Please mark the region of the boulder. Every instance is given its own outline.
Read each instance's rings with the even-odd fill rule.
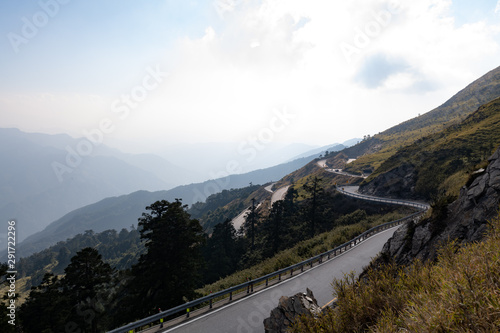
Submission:
[[[308,316],[316,316],[320,314],[322,310],[314,296],[311,290],[307,289],[305,293],[299,293],[291,297],[283,296],[279,299],[279,304],[276,308],[272,310],[270,316],[264,320],[265,333],[277,333],[286,332],[289,326],[298,318],[303,315]]]

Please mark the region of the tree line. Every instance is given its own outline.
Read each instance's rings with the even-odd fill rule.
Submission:
[[[131,268],[117,269],[105,261],[99,251],[93,247],[86,247],[77,252],[70,260],[62,275],[48,273],[43,276],[41,283],[32,288],[30,295],[19,309],[19,324],[16,328],[18,332],[102,332],[170,308],[201,296],[196,293],[196,289],[242,269],[247,268],[301,241],[339,225],[354,223],[370,214],[390,209],[383,206],[365,204],[364,210],[359,210],[359,205],[351,199],[324,190],[321,179],[316,177],[310,179],[302,188],[301,196],[292,185],[282,201],[275,202],[270,209],[254,209],[248,214],[241,230],[236,230],[229,219],[214,226],[210,236],[205,232],[197,219],[192,218],[186,206],[178,199],[172,202],[161,200],[148,206],[139,221],[137,231],[145,249]],[[346,214],[351,214],[349,219],[341,218]]]

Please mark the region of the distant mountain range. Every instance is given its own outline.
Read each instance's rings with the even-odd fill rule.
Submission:
[[[54,196],[47,195],[47,188],[51,182],[32,185],[32,191],[39,191],[39,196],[26,196],[23,200],[22,193],[13,192],[22,203],[33,204],[24,212],[22,204],[4,206],[0,212],[6,219],[17,217],[19,229],[28,237],[18,247],[18,252],[24,256],[43,249],[59,241],[91,229],[97,232],[105,230],[126,228],[136,223],[147,205],[161,199],[170,200],[181,198],[186,205],[205,200],[210,195],[226,189],[246,187],[249,183],[262,184],[279,179],[315,159],[313,155],[272,167],[243,174],[232,175],[194,184],[178,186],[172,189],[153,192],[142,190],[128,194],[133,185],[141,188],[142,183],[122,184],[131,179],[136,179],[132,171],[144,176],[144,183],[152,188],[167,184],[154,175],[114,157],[100,156],[88,158],[92,161],[104,160],[98,166],[105,171],[84,167],[80,170],[75,169],[75,179],[56,184],[53,188]],[[53,181],[54,175],[50,173],[50,164],[54,158],[60,158],[60,152],[55,148],[49,147],[57,153],[43,159],[40,155],[34,160],[43,160],[45,165],[43,177]],[[32,181],[37,180],[39,169],[35,164],[32,179],[24,183],[21,188],[26,192]],[[82,204],[63,213],[58,205],[64,203],[68,208],[75,201]],[[102,192],[113,190],[117,191],[105,198],[95,194],[92,189],[98,189]],[[34,218],[37,211],[45,211],[46,219]],[[106,166],[104,162],[115,163],[116,170]],[[102,189],[98,188],[101,182],[110,187]],[[40,223],[52,217],[53,223]],[[83,199],[77,195],[87,193]],[[21,170],[18,177],[27,172]],[[83,175],[91,175],[90,179],[86,179]],[[123,185],[122,189],[116,189],[119,185]],[[13,207],[18,209],[9,211]],[[42,150],[41,155],[46,152]],[[84,199],[90,201],[85,203]]]
[[[81,142],[66,135],[50,135],[25,133],[15,129],[0,129],[0,158],[2,165],[0,172],[0,220],[18,219],[17,241],[21,241],[29,235],[44,228],[48,223],[77,208],[97,201],[106,197],[129,193],[140,189],[155,190],[172,188],[174,184],[166,181],[149,171],[138,167],[141,157],[126,155],[114,150],[109,150],[105,147],[95,147],[93,153],[87,156],[72,156],[71,151]],[[181,178],[181,170],[164,161],[165,167]],[[153,159],[153,155],[146,158]]]
[[[78,147],[78,140],[65,136],[28,135],[17,130],[0,130],[0,156],[4,162],[0,182],[1,194],[0,219],[15,218],[19,220],[20,240],[43,227],[51,221],[55,221],[44,230],[23,241],[24,255],[43,249],[53,243],[89,229],[97,232],[112,228],[121,229],[135,223],[145,207],[156,200],[182,198],[186,204],[202,201],[211,194],[227,189],[244,187],[250,183],[261,184],[282,179],[281,185],[292,180],[300,182],[302,178],[321,172],[313,159],[328,151],[333,151],[345,147],[337,144],[307,150],[306,154],[290,155],[302,157],[291,162],[248,173],[219,178],[201,183],[181,186],[165,191],[153,191],[171,187],[169,175],[174,175],[178,182],[183,176],[183,170],[154,155],[129,155],[104,147],[97,147],[90,156],[85,156],[79,165],[64,175],[63,182],[58,181],[52,166],[55,161],[67,162],[69,146]],[[468,118],[478,107],[500,97],[500,66],[473,82],[441,106],[416,118],[404,122],[372,137],[367,138],[337,154],[328,154],[326,163],[352,172],[375,171],[373,176],[365,180],[364,188],[377,193],[391,187],[386,178],[380,186],[374,183],[368,187],[365,183],[378,182],[385,173],[399,182],[408,179],[403,172],[401,180],[387,172],[398,168],[405,161],[418,170],[431,170],[425,166],[426,153],[408,153],[411,144],[426,144],[440,141],[439,154],[445,154],[448,144],[443,135],[461,136],[453,143],[460,152],[460,140],[468,140],[467,149],[473,150],[475,138],[484,137],[485,129],[492,130],[487,146],[475,144],[480,150],[478,156],[474,155],[474,162],[490,152],[497,143],[494,127],[487,127],[489,122],[473,121]],[[451,168],[461,163],[459,159],[447,156],[444,160],[448,170],[440,170],[441,181],[454,172]],[[495,119],[498,102],[476,114],[480,116]],[[442,131],[464,122],[465,135],[456,130]],[[416,188],[425,192],[423,180],[413,179]],[[450,180],[458,183],[466,174],[459,174],[457,179]],[[468,161],[462,160],[464,167],[472,167]],[[354,162],[344,165],[351,158],[358,158]],[[399,184],[400,189],[406,188],[405,184]],[[297,147],[291,147],[289,151],[295,151]],[[114,197],[97,202],[106,197]],[[161,173],[165,168],[170,171]],[[147,191],[133,192],[138,189]],[[287,158],[285,153],[281,158]]]
[[[356,138],[347,141],[341,144],[335,144],[323,146],[315,149],[312,149],[302,154],[295,156],[292,160],[305,157],[316,155],[316,157],[319,157],[319,155],[322,155],[328,152],[335,152],[340,151],[353,145],[362,140],[360,139]]]

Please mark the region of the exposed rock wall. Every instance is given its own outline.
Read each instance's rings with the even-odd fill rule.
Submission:
[[[489,159],[489,166],[468,186],[462,188],[458,199],[448,206],[448,215],[442,222],[432,218],[426,219],[416,224],[406,224],[395,232],[393,237],[384,245],[383,253],[395,259],[398,264],[410,264],[414,259],[431,260],[436,258],[439,247],[448,241],[457,240],[460,244],[481,240],[487,230],[488,221],[498,214],[500,199],[500,147]]]
[[[374,180],[360,188],[360,192],[371,195],[401,199],[420,199],[415,195],[414,191],[417,179],[417,172],[414,166],[408,163],[403,163],[395,169],[380,175]]]
[[[298,318],[302,315],[311,316],[316,316],[321,313],[321,308],[318,304],[311,290],[307,289],[307,293],[299,293],[291,297],[283,296],[280,298],[278,307],[272,310],[270,317],[264,320],[265,332],[268,333],[285,333],[290,325]]]

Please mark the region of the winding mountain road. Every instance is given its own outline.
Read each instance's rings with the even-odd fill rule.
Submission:
[[[277,190],[273,192],[273,194],[271,198],[271,207],[274,202],[283,200],[290,186],[291,185],[287,185],[287,186],[282,187]]]
[[[340,255],[283,282],[253,294],[247,297],[229,304],[170,329],[161,330],[157,332],[191,332],[250,333],[260,333],[264,332],[263,320],[268,317],[272,309],[277,306],[281,296],[290,296],[300,292],[305,292],[307,287],[312,290],[321,307],[333,300],[331,283],[334,278],[341,278],[347,273],[354,271],[358,273],[362,271],[364,266],[368,265],[373,257],[379,253],[385,243],[398,227],[387,230],[369,238],[358,245]]]
[[[367,178],[368,176],[364,174],[360,175],[353,174],[346,172],[345,173],[342,169],[338,169],[328,168],[328,167],[326,163],[326,160],[319,160],[321,161],[317,161],[317,164],[326,171],[332,173],[345,176],[359,178]],[[353,161],[356,159],[350,159],[348,162],[348,163]]]
[[[346,274],[351,272],[360,273],[382,249],[384,245],[398,227],[393,227],[372,236],[361,241],[355,246],[329,260],[326,260],[314,267],[278,283],[272,285],[261,290],[250,293],[247,296],[219,306],[189,319],[180,320],[176,326],[168,328],[161,328],[157,326],[146,331],[149,332],[196,332],[259,333],[264,331],[263,320],[268,317],[272,309],[276,307],[281,296],[290,296],[300,292],[305,292],[307,287],[312,290],[321,307],[331,303],[334,298],[331,283],[334,278],[340,279]],[[381,198],[357,193],[358,187],[354,186],[336,188],[341,193],[364,200],[374,201],[415,207],[421,209],[427,209],[429,205],[418,202]],[[276,198],[282,198],[286,192],[287,188],[281,188],[272,195],[282,190]]]
[[[265,187],[265,190],[273,194],[272,195],[270,202],[270,207],[272,207],[272,204],[277,201],[283,200],[286,194],[288,189],[290,186],[286,186],[282,187],[275,191],[272,190],[272,187],[275,183],[272,184]],[[250,208],[248,208],[242,212],[232,220],[233,227],[237,230],[239,230],[245,221],[245,216],[250,212]],[[260,207],[261,203],[257,204],[257,208]]]
[[[351,272],[360,273],[381,250],[386,242],[398,227],[394,227],[373,236],[363,241],[353,248],[317,266],[283,282],[254,293],[244,298],[224,306],[162,332],[236,332],[255,333],[264,331],[263,320],[269,316],[271,310],[277,306],[281,296],[290,296],[300,292],[304,292],[308,288],[312,290],[320,306],[325,306],[333,300],[333,292],[331,285],[333,278],[339,279]],[[358,194],[356,186],[338,188],[338,191],[346,195],[370,201],[378,201],[427,209],[428,205],[416,202],[381,198]]]

